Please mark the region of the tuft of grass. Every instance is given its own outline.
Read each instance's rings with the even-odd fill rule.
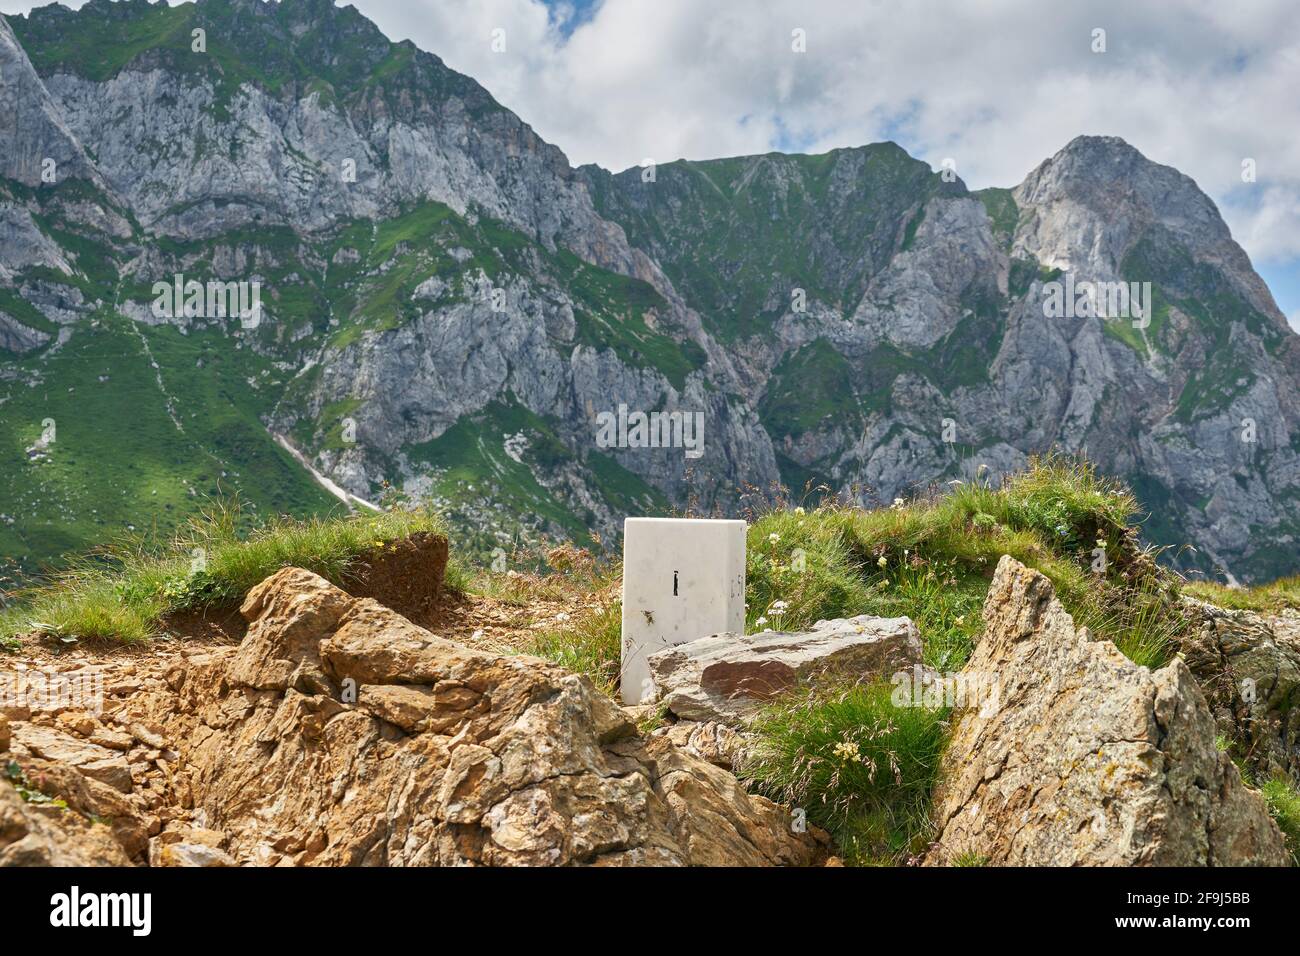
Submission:
[[[973,651],[982,623],[982,607],[988,585],[982,576],[963,572],[955,560],[931,561],[916,559],[879,575],[874,587],[875,606],[872,613],[888,616],[910,616],[924,637],[924,659],[926,664],[942,672],[956,671],[963,666]]]
[[[1076,622],[1087,626],[1095,633],[1108,637],[1124,655],[1137,664],[1156,669],[1170,662],[1177,647],[1177,638],[1189,625],[1167,591],[1151,587],[1137,587],[1123,590],[1104,590],[1081,604],[1075,614]]]
[[[601,563],[591,553],[569,545],[563,545],[546,550],[542,563],[551,573],[480,576],[482,593],[523,604],[539,599],[548,600],[580,597],[597,599],[596,607],[576,614],[564,624],[541,631],[524,650],[529,653],[589,677],[600,691],[617,698],[621,663],[621,600],[617,597],[622,565]]]
[[[1228,586],[1214,582],[1200,581],[1184,583],[1182,590],[1187,594],[1229,610],[1248,610],[1264,613],[1276,612],[1287,609],[1300,609],[1300,575],[1280,579],[1266,584],[1245,588]]]
[[[928,664],[945,671],[959,669],[969,657],[980,628],[980,611],[995,564],[1004,553],[1047,575],[1077,622],[1110,639],[1135,662],[1156,668],[1169,660],[1172,637],[1183,624],[1174,610],[1171,587],[1130,524],[1137,502],[1121,484],[1102,477],[1083,459],[1052,456],[1032,461],[1027,472],[1012,476],[997,488],[978,483],[957,483],[945,492],[870,511],[829,502],[813,510],[778,508],[757,516],[749,529],[748,628],[790,630],[810,627],[816,620],[863,614],[912,617],[922,633]]]
[[[543,549],[536,546],[517,545],[509,554],[501,553],[506,571],[484,568],[473,563],[473,559],[455,558],[457,567],[452,571],[450,560],[448,574],[454,576],[460,591],[524,607],[540,601],[562,601],[606,591],[621,582],[621,567],[618,563],[601,560],[603,556],[570,544],[561,544]]]
[[[278,517],[247,534],[240,534],[241,518],[238,502],[215,502],[189,521],[167,545],[156,549],[137,539],[104,550],[78,563],[51,583],[19,594],[14,605],[0,616],[0,641],[13,642],[18,635],[35,629],[64,640],[100,639],[131,643],[147,640],[157,633],[166,614],[236,604],[256,584],[283,567],[299,566],[342,585],[353,560],[390,542],[421,531],[446,533],[440,516],[430,511],[395,510],[331,519],[317,517],[303,520]]]
[[[1053,539],[1061,539],[1067,548],[1089,545],[1098,535],[1126,531],[1138,510],[1137,500],[1121,482],[1099,475],[1092,464],[1082,457],[1051,455],[1033,460],[1027,470],[1011,477],[1006,483],[1000,499],[985,497],[994,507],[993,515],[1013,526],[1035,531]]]
[[[894,705],[889,685],[876,684],[796,693],[776,701],[757,718],[752,728],[757,735],[738,774],[766,796],[807,812],[808,819],[830,832],[847,861],[854,865],[896,864],[921,851],[929,836],[928,807],[946,735],[946,711]]]
[[[667,705],[662,705],[651,713],[637,721],[637,731],[642,736],[648,736],[656,730],[667,725],[669,713]]]
[[[1269,809],[1270,813],[1282,832],[1286,846],[1291,856],[1293,866],[1300,866],[1300,793],[1288,779],[1278,776],[1264,784],[1261,790]]]
[[[553,662],[569,670],[588,676],[601,691],[612,697],[617,697],[620,674],[621,646],[621,603],[615,602],[595,613],[559,628],[542,631],[528,649],[529,653]]]
[[[453,591],[462,594],[470,593],[475,588],[476,573],[473,567],[457,554],[450,554],[444,573],[444,584]]]
[[[854,550],[840,510],[822,509],[806,514],[801,509],[771,511],[749,526],[747,554],[747,627],[754,630],[759,619],[767,616],[774,628],[785,630],[806,629],[818,620],[859,614],[871,601],[862,559]],[[779,599],[786,606],[769,618],[770,609]]]

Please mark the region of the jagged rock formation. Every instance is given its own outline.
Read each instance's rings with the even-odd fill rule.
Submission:
[[[1208,198],[1186,177],[1112,138],[1080,137],[1013,188],[972,192],[887,143],[805,157],[774,154],[611,173],[570,163],[477,84],[407,43],[392,44],[356,11],[321,0],[204,0],[180,7],[94,0],[77,12],[53,5],[0,25],[0,65],[13,122],[0,134],[0,349],[25,358],[0,361],[8,447],[29,449],[47,418],[67,425],[43,459],[0,460],[0,547],[31,564],[141,519],[139,502],[119,492],[147,474],[168,474],[155,509],[174,522],[205,492],[237,491],[257,509],[307,512],[332,503],[279,442],[299,448],[328,480],[369,501],[388,483],[446,504],[492,548],[517,524],[578,536],[593,528],[611,540],[622,516],[685,503],[733,510],[743,487],[822,482],[878,502],[988,466],[991,479],[1051,446],[1087,450],[1106,472],[1129,479],[1154,515],[1145,530],[1156,542],[1197,545],[1177,560],[1252,580],[1295,570],[1300,513],[1300,345]],[[704,456],[688,460],[680,448],[601,447],[596,417],[620,407],[704,413]],[[263,320],[255,329],[218,315],[159,315],[152,307],[154,282],[192,279],[260,282]],[[1079,281],[1152,283],[1148,326],[1113,317],[1047,318],[1045,285],[1066,274]],[[105,426],[129,407],[141,441],[129,448]],[[55,159],[56,183],[32,177],[44,158]],[[51,454],[81,482],[54,481]]]
[[[147,668],[114,661],[101,671],[107,698],[102,714],[72,705],[0,718],[0,751],[8,778],[0,783],[0,864],[202,866],[261,865],[809,865],[827,858],[827,835],[797,826],[789,810],[747,792],[732,774],[664,735],[642,737],[624,711],[584,678],[537,659],[481,653],[441,639],[370,598],[353,597],[309,572],[288,567],[255,587],[242,606],[250,628],[238,645],[211,644],[185,653],[162,653]]]
[[[97,179],[95,168],[67,124],[63,112],[51,97],[5,19],[0,16],[0,176],[28,187],[37,187],[52,180],[47,177]]]
[[[25,803],[15,788],[0,782],[0,867],[17,866],[126,866],[131,862],[106,827],[79,816],[70,817],[57,807],[32,806]]]
[[[994,865],[1287,865],[1288,858],[1281,836],[1262,799],[1244,786],[1229,757],[1216,748],[1214,719],[1193,676],[1181,659],[1154,672],[1127,661],[1109,641],[1096,641],[1062,609],[1047,578],[1007,556],[1001,559],[984,608],[985,631],[963,673],[997,675],[998,700],[991,708],[976,702],[957,712],[934,803],[938,839],[926,862],[936,865],[974,856]]]
[[[624,713],[583,678],[536,659],[487,655],[442,640],[369,599],[355,599],[307,571],[285,568],[251,591],[242,608],[251,626],[237,653],[178,675],[179,703],[164,700],[157,716],[172,732],[193,775],[196,798],[214,827],[229,835],[228,853],[240,861],[265,862],[271,858],[311,865],[621,865],[634,864],[795,865],[812,863],[822,851],[811,835],[793,832],[787,813],[765,799],[749,796],[734,777],[660,739],[641,739]],[[349,686],[356,690],[355,704],[344,700]]]
[[[712,764],[728,771],[736,770],[743,761],[748,740],[746,732],[737,730],[728,724],[716,721],[699,722],[690,720],[680,720],[655,729],[653,736],[665,737],[675,745]]]

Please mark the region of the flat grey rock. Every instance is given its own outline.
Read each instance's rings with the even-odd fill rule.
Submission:
[[[734,726],[753,716],[765,703],[807,681],[875,676],[883,678],[921,662],[922,644],[915,625],[907,617],[885,618],[864,615],[852,618],[817,622],[809,632],[767,632],[748,635],[721,633],[668,648],[647,658],[660,700],[679,718],[701,721],[717,720]]]

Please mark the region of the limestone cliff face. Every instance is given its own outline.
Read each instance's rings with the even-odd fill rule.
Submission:
[[[393,45],[356,11],[319,0],[206,0],[181,8],[94,0],[79,12],[52,6],[0,25],[0,76],[18,122],[0,133],[0,347],[19,357],[0,362],[12,410],[39,423],[50,412],[23,389],[90,387],[70,377],[80,352],[105,335],[141,363],[132,394],[156,406],[158,470],[176,472],[179,453],[217,463],[184,476],[187,499],[222,482],[271,510],[317,508],[319,492],[270,437],[280,435],[347,491],[372,499],[386,482],[441,501],[495,539],[509,534],[509,514],[536,530],[613,535],[624,514],[684,505],[735,510],[744,490],[823,483],[885,501],[933,482],[1003,472],[1052,447],[1087,451],[1105,471],[1130,479],[1153,512],[1152,538],[1199,548],[1181,560],[1255,579],[1295,569],[1300,480],[1300,346],[1209,199],[1188,179],[1115,139],[1079,138],[1011,189],[972,192],[887,143],[811,157],[773,154],[614,173],[570,163],[477,84],[407,43]],[[151,307],[152,284],[175,278],[259,282],[264,307],[259,327],[208,314],[161,318]],[[1145,329],[1119,318],[1045,316],[1045,282],[1151,282],[1155,300]],[[602,447],[597,422],[617,410],[704,413],[704,454],[689,459],[682,448]],[[21,503],[38,514],[57,508],[25,462],[1,463],[0,479],[39,489]],[[54,545],[37,533],[12,546],[45,557]],[[118,498],[94,506],[124,523],[135,514]],[[44,158],[56,160],[57,182],[41,182]]]
[[[717,333],[734,336],[751,400],[758,406],[789,484],[814,477],[835,487],[863,486],[877,503],[926,483],[1018,468],[1033,453],[1052,447],[1087,451],[1103,468],[1130,481],[1157,518],[1148,528],[1161,543],[1191,542],[1201,553],[1180,560],[1249,577],[1267,576],[1295,563],[1281,554],[1295,549],[1300,409],[1297,339],[1211,202],[1186,175],[1151,162],[1118,138],[1080,137],[1038,167],[1016,189],[967,193],[959,182],[908,178],[907,163],[887,145],[814,157],[761,157],[668,167],[648,186],[633,172],[612,177],[591,169],[600,207],[664,262],[667,273],[717,321]],[[1051,282],[1080,291],[1097,282],[1151,291],[1146,316],[1050,312]],[[844,220],[870,224],[872,231],[835,237],[840,261],[816,248]],[[713,274],[747,276],[750,284],[715,289],[693,266],[702,253]],[[798,212],[793,228],[815,222],[819,233],[787,249],[791,195]],[[725,199],[702,199],[701,179],[719,185]],[[804,312],[790,307],[797,289],[808,294]]]
[[[47,91],[8,24],[0,16],[0,163],[0,177],[31,187],[42,184],[42,175],[54,173],[71,178],[95,178],[96,174],[81,145],[67,125],[64,115]]]

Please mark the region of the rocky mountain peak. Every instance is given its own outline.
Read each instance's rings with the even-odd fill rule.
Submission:
[[[257,482],[265,508],[303,511],[322,493],[299,462],[354,497],[372,501],[387,484],[452,503],[490,525],[512,509],[532,531],[615,538],[621,517],[683,503],[733,511],[746,487],[829,488],[879,504],[938,482],[1012,473],[1037,452],[1084,450],[1172,516],[1150,527],[1154,541],[1201,548],[1186,562],[1250,579],[1292,569],[1300,519],[1292,492],[1300,464],[1300,351],[1266,287],[1194,181],[1114,137],[1079,136],[1013,188],[977,190],[886,142],[806,156],[771,153],[623,170],[579,169],[473,80],[407,43],[392,44],[355,10],[307,0],[206,0],[181,6],[95,0],[80,11],[41,7],[0,33],[0,53],[20,78],[22,125],[7,132],[8,178],[31,188],[30,162],[48,155],[104,184],[89,196],[51,189],[0,211],[0,344],[33,358],[33,375],[72,396],[99,385],[43,352],[116,322],[130,349],[148,348],[136,386],[158,399],[155,440],[139,455],[162,454],[179,426],[200,447],[171,448],[165,460],[218,460],[220,476],[269,469]],[[149,289],[176,277],[260,281],[267,320],[257,331],[152,315]],[[1065,272],[1088,281],[1151,283],[1149,324],[1044,314],[1044,287]],[[688,463],[679,448],[598,445],[594,422],[620,409],[704,415],[707,452]],[[243,403],[213,435],[177,411],[186,392],[194,403]],[[192,354],[163,339],[174,330],[209,349],[195,378]],[[17,462],[8,475],[17,497],[39,486]],[[1260,455],[1236,438],[1246,420],[1259,426]],[[38,423],[52,414],[32,398],[21,413]],[[85,509],[125,517],[129,501]],[[217,494],[206,466],[188,478]],[[193,49],[193,30],[205,30],[206,49]]]
[[[1033,170],[1012,193],[1020,206],[1034,211],[1022,227],[1017,248],[1050,266],[1076,270],[1081,277],[1097,280],[1161,281],[1163,274],[1138,275],[1124,265],[1125,257],[1143,242],[1180,250],[1180,255],[1223,271],[1238,293],[1283,332],[1289,330],[1285,318],[1252,268],[1246,254],[1235,241],[1213,201],[1188,176],[1171,167],[1154,162],[1124,140],[1113,136],[1079,136]]]
[[[1101,217],[1115,216],[1129,229],[1162,223],[1186,238],[1215,243],[1229,238],[1228,230],[1212,201],[1198,188],[1193,180],[1175,169],[1153,162],[1119,137],[1079,136],[1031,172],[1015,191],[1018,203],[1045,208],[1060,203],[1077,205]]]

